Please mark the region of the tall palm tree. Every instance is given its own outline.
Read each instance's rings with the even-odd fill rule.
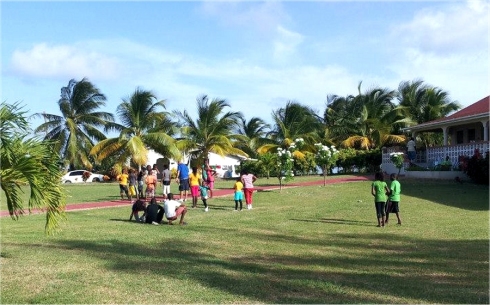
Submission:
[[[114,124],[113,129],[119,132],[119,137],[102,140],[92,148],[91,154],[95,156],[97,160],[102,160],[107,157],[113,155],[117,156],[116,163],[120,168],[130,160],[139,167],[147,163],[148,149],[152,149],[161,154],[173,158],[180,158],[180,152],[176,146],[176,142],[172,137],[176,131],[175,125],[172,121],[168,112],[160,111],[161,108],[165,109],[165,100],[158,101],[155,95],[151,92],[137,88],[131,96],[123,100],[116,110],[119,119],[121,120],[122,124]]]
[[[395,96],[395,92],[385,88],[375,88],[368,90],[365,94],[361,94],[360,89],[361,84],[359,84],[359,95],[354,98],[351,110],[356,118],[354,122],[356,129],[355,134],[342,141],[341,146],[365,149],[379,148],[385,145],[402,143],[406,138],[402,135],[393,134],[393,125],[398,119],[394,104],[392,102]]]
[[[270,141],[266,136],[270,128],[270,126],[261,119],[257,117],[253,117],[248,122],[243,116],[240,120],[240,125],[238,129],[238,135],[240,135],[238,138],[235,146],[248,154],[252,158],[257,158],[258,154],[258,148],[263,145]]]
[[[411,82],[407,81],[401,82],[398,88],[398,93],[397,97],[399,101],[399,106],[395,109],[406,119],[399,121],[406,126],[411,126],[438,119],[443,117],[461,108],[460,104],[455,101],[451,101],[448,93],[438,88],[424,84],[422,80],[415,80]],[[432,144],[442,144],[442,134],[436,134],[424,133],[418,137],[427,145]]]
[[[186,152],[190,152],[193,158],[197,159],[198,165],[203,164],[204,159],[207,158],[210,152],[223,156],[227,154],[234,154],[248,156],[245,152],[239,149],[234,146],[234,140],[237,138],[234,132],[239,126],[242,115],[240,112],[224,111],[230,106],[226,100],[216,98],[209,102],[208,95],[202,95],[197,98],[197,117],[195,121],[185,109],[183,112],[175,111],[175,113],[182,122],[182,134],[183,138],[180,142],[181,146]]]
[[[319,136],[318,132],[324,128],[321,120],[312,109],[297,102],[293,101],[288,101],[285,107],[273,111],[272,116],[274,124],[268,136],[274,143],[262,145],[259,149],[259,153],[264,153],[270,151],[275,151],[278,147],[285,148],[290,146],[296,139],[301,138],[304,140],[304,149],[307,150],[313,149],[313,145],[319,140]],[[303,156],[298,150],[297,152],[298,156]]]
[[[398,108],[404,116],[409,117],[411,120],[408,125],[412,125],[419,124],[437,119],[445,116],[452,112],[461,108],[461,106],[455,101],[451,101],[448,93],[438,88],[423,84],[423,80],[415,80],[411,82],[401,82],[398,89],[398,96],[399,104]]]
[[[9,213],[13,219],[18,219],[18,216],[24,214],[23,198],[24,186],[28,185],[30,194],[28,202],[28,211],[36,207],[45,208],[47,213],[45,229],[48,234],[52,233],[58,225],[60,220],[64,218],[65,196],[60,184],[62,174],[59,167],[60,158],[53,150],[53,143],[35,138],[27,138],[29,130],[25,113],[19,105],[2,103],[0,107],[0,186],[5,195]]]
[[[34,115],[45,118],[45,122],[35,129],[36,133],[45,133],[45,140],[52,140],[56,141],[55,150],[60,153],[61,157],[69,162],[71,170],[78,168],[84,168],[91,169],[93,165],[89,157],[89,153],[95,143],[106,138],[104,133],[97,128],[110,128],[114,118],[111,113],[97,111],[100,107],[105,106],[106,97],[91,83],[85,78],[78,82],[73,79],[69,82],[68,86],[61,89],[61,98],[58,102],[61,113],[61,115],[38,113]]]

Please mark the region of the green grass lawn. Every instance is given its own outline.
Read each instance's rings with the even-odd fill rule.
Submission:
[[[126,207],[69,212],[60,232],[54,236],[44,236],[45,217],[41,215],[24,216],[18,221],[1,218],[1,303],[214,303],[448,303],[489,304],[489,188],[468,183],[462,185],[449,181],[402,180],[402,200],[400,206],[403,225],[397,227],[394,214],[388,227],[378,229],[369,181],[258,192],[254,196],[254,210],[233,213],[233,202],[231,197],[209,199],[210,212],[204,213],[202,208],[190,210],[187,217],[188,226],[146,225],[127,221],[131,209]],[[91,201],[96,189],[100,199],[118,195],[117,185],[70,186],[70,193],[79,195],[75,188],[86,188],[84,200]],[[232,187],[232,182],[228,181],[216,187]],[[110,193],[104,193],[101,187],[110,187]],[[277,183],[275,179],[268,182],[261,179],[260,183]]]

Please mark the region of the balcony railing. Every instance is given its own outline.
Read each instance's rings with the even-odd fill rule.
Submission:
[[[459,156],[473,156],[476,149],[478,149],[483,156],[489,149],[490,142],[486,141],[484,142],[477,142],[469,143],[447,146],[429,147],[424,151],[421,150],[417,152],[417,157],[415,161],[416,164],[428,166],[432,166],[444,160],[448,157],[452,164],[458,164],[459,160]],[[390,147],[388,148],[384,148],[382,152],[382,164],[392,164],[390,157],[390,153],[395,152],[402,152],[406,154],[405,147]]]

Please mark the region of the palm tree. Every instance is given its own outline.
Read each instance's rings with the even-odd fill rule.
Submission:
[[[147,163],[148,149],[152,149],[158,153],[173,158],[180,158],[180,152],[176,146],[176,142],[172,137],[176,131],[176,125],[171,121],[169,113],[159,110],[159,108],[165,109],[165,100],[157,101],[156,96],[150,91],[142,90],[138,87],[133,94],[122,102],[117,108],[116,113],[123,124],[114,124],[113,129],[119,132],[118,137],[103,140],[93,147],[90,153],[95,156],[97,160],[102,160],[112,155],[117,156],[116,160],[116,164],[120,168],[126,164],[130,160],[139,167]]]
[[[455,101],[451,101],[448,93],[436,87],[434,87],[424,84],[422,80],[415,80],[411,82],[405,81],[400,83],[398,90],[398,96],[399,104],[397,108],[401,115],[407,118],[401,122],[408,126],[419,124],[441,118],[449,114],[454,111],[458,110],[462,107]],[[437,142],[442,140],[442,136],[434,137],[429,134],[425,134],[420,137],[426,145],[431,144],[441,144]]]
[[[268,134],[268,136],[274,143],[262,145],[259,149],[259,153],[264,153],[269,151],[273,151],[280,147],[283,148],[288,148],[296,139],[301,138],[304,140],[304,149],[307,150],[313,149],[313,145],[318,141],[319,137],[318,132],[324,128],[321,120],[312,109],[297,102],[293,101],[288,101],[285,107],[277,110],[273,111],[272,116],[274,123],[272,130]],[[297,150],[298,157],[303,155]]]
[[[263,145],[270,141],[266,136],[269,130],[270,126],[261,119],[257,117],[253,117],[248,122],[243,116],[240,120],[240,125],[238,129],[238,135],[240,135],[238,138],[235,146],[248,154],[252,158],[258,158],[258,148]]]
[[[365,94],[361,94],[360,89],[361,84],[359,84],[359,95],[354,98],[351,110],[356,118],[353,123],[356,127],[355,134],[342,141],[341,146],[346,147],[350,147],[362,149],[370,149],[386,145],[402,143],[406,138],[402,135],[393,134],[393,127],[398,118],[392,99],[395,97],[395,92],[385,88],[375,88],[368,90]]]
[[[64,218],[65,196],[60,184],[62,174],[59,167],[60,158],[53,150],[53,143],[49,141],[42,141],[36,138],[27,138],[29,130],[25,113],[17,103],[13,105],[2,103],[0,107],[0,160],[1,164],[0,173],[0,186],[5,194],[7,206],[11,217],[16,220],[18,216],[24,214],[23,198],[24,186],[29,186],[28,211],[36,207],[45,208],[47,212],[45,229],[48,234],[52,233],[57,226],[60,220]]]
[[[182,120],[182,134],[183,138],[179,141],[181,146],[186,152],[190,152],[192,157],[197,159],[197,165],[203,164],[204,159],[208,158],[210,151],[222,156],[228,154],[233,154],[247,156],[247,153],[234,146],[234,141],[238,136],[232,132],[239,127],[239,123],[242,117],[241,112],[225,112],[225,108],[230,107],[226,100],[216,98],[209,102],[208,95],[202,95],[197,98],[197,119],[194,121],[185,109],[183,112],[175,111],[175,114]]]
[[[103,127],[107,130],[111,125],[114,120],[112,113],[96,111],[105,104],[106,97],[91,83],[85,78],[78,82],[73,79],[69,82],[68,86],[61,89],[61,98],[58,102],[61,113],[61,115],[38,113],[34,116],[39,116],[44,118],[45,122],[35,129],[36,133],[45,133],[44,139],[56,141],[55,150],[60,153],[61,157],[69,162],[70,170],[78,168],[84,168],[91,169],[93,165],[89,157],[89,153],[95,142],[105,139],[105,134],[98,129]]]

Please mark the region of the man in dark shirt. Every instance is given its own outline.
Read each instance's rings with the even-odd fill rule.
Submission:
[[[164,213],[164,209],[161,205],[157,204],[156,199],[153,197],[150,202],[146,209],[146,215],[145,222],[150,224],[159,225],[161,222],[163,218]]]

